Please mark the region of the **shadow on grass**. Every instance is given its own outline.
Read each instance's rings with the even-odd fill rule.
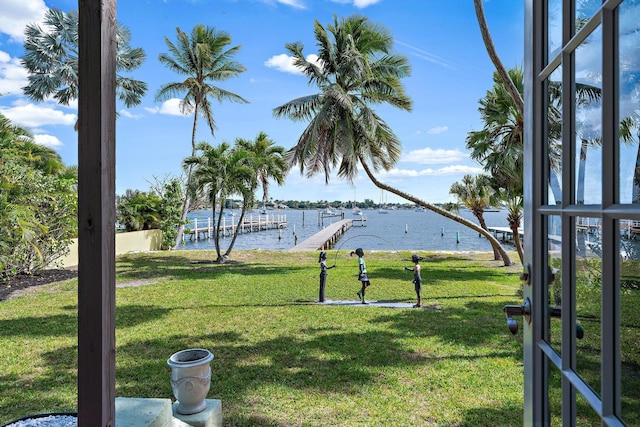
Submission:
[[[510,404],[498,404],[490,407],[480,407],[471,409],[465,412],[462,420],[455,426],[466,427],[483,427],[506,426],[523,426],[523,407],[518,405]]]
[[[65,368],[53,366],[48,368],[46,373],[40,373],[35,380],[12,374],[8,375],[0,375],[0,426],[22,417],[29,415],[59,412],[77,412],[77,393],[76,389],[77,377],[73,374],[65,374]],[[72,396],[69,400],[62,396],[62,389]],[[15,408],[19,408],[20,414],[10,415]]]
[[[212,366],[212,381],[211,396],[233,404],[241,404],[256,389],[285,386],[303,390],[314,390],[318,393],[335,393],[348,395],[380,382],[376,368],[411,367],[438,363],[444,359],[455,360],[471,360],[491,358],[522,359],[521,343],[511,337],[502,316],[470,315],[463,308],[432,313],[441,319],[432,319],[421,310],[403,310],[375,317],[372,321],[390,324],[391,331],[346,332],[329,326],[302,328],[293,335],[287,335],[254,343],[247,342],[241,333],[229,331],[199,336],[173,336],[169,338],[133,342],[118,348],[119,367],[117,373],[119,396],[134,396],[140,389],[139,379],[144,378],[144,389],[158,393],[145,397],[165,397],[171,395],[166,360],[173,352],[186,348],[201,347],[209,349],[215,356]],[[408,337],[440,338],[452,346],[459,346],[461,350],[445,354],[435,354],[428,351],[414,351],[404,345],[402,339]],[[473,303],[473,309],[483,313],[502,310],[500,304]],[[475,347],[482,349],[470,352],[466,349]]]
[[[387,324],[387,330],[347,331],[330,326],[300,328],[293,334],[251,343],[239,331],[225,330],[213,334],[173,336],[133,341],[117,347],[116,396],[128,397],[173,398],[169,381],[170,371],[166,361],[172,353],[186,348],[201,347],[213,351],[211,398],[221,399],[228,406],[242,408],[256,389],[287,387],[329,394],[353,394],[382,382],[375,368],[414,367],[438,363],[444,359],[469,360],[484,358],[521,358],[521,348],[517,350],[506,345],[509,334],[500,315],[493,317],[485,313],[500,312],[502,305],[470,300],[466,307],[439,311],[415,310],[388,310],[370,321]],[[63,399],[57,400],[57,390],[76,386],[77,346],[71,346],[44,353],[44,369],[29,386],[33,396],[39,396],[34,403],[25,405],[25,378],[3,376],[0,387],[3,407],[18,405],[27,413],[40,413],[46,411],[74,411]],[[130,327],[165,316],[168,310],[132,305],[118,308],[118,328]],[[461,347],[461,351],[445,354],[435,354],[428,351],[413,351],[402,342],[404,337],[436,337]],[[237,410],[224,417],[234,425],[280,425],[274,421]],[[60,333],[75,334],[75,313],[50,319]],[[21,319],[16,324],[0,324],[5,330],[32,331],[19,323],[29,323],[34,319]],[[472,353],[464,351],[464,347],[482,346],[484,351]],[[53,325],[39,325],[50,334]],[[507,407],[514,417],[521,411]],[[470,421],[482,416],[469,414]]]
[[[77,307],[65,306],[70,314],[47,315],[40,317],[31,316],[9,319],[0,320],[0,328],[5,336],[64,336],[77,337]],[[136,326],[146,322],[158,319],[170,312],[170,309],[144,305],[118,305],[116,312],[116,320],[118,328],[127,328]]]
[[[194,278],[214,278],[219,274],[227,274],[240,273],[245,276],[282,275],[291,274],[297,271],[308,271],[309,267],[305,265],[292,266],[288,265],[278,265],[263,263],[254,263],[248,264],[237,261],[221,264],[210,262],[195,262],[188,257],[172,256],[165,256],[161,258],[145,257],[132,257],[122,256],[118,261],[118,281],[145,279],[163,277],[161,278],[176,280]]]

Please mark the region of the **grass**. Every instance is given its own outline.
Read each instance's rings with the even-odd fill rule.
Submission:
[[[204,250],[124,255],[117,259],[116,395],[123,397],[173,398],[166,359],[176,351],[202,346],[213,353],[211,390],[208,397],[222,400],[225,426],[324,426],[331,425],[522,426],[523,398],[522,335],[509,334],[502,309],[505,304],[518,304],[520,266],[504,267],[489,254],[427,253],[422,263],[424,309],[400,309],[365,306],[329,306],[316,304],[320,272],[316,253],[294,253],[278,251],[235,251],[229,264],[210,264],[213,254]],[[77,280],[48,285],[43,291],[0,303],[0,424],[32,413],[76,411],[77,347]],[[409,252],[367,252],[365,256],[372,283],[366,295],[370,300],[415,302],[411,273],[402,269],[411,265]],[[355,300],[358,288],[356,259],[330,250],[328,264],[336,262],[327,279],[326,298]],[[578,411],[586,426],[594,420],[588,410]],[[580,410],[589,405],[578,402]]]

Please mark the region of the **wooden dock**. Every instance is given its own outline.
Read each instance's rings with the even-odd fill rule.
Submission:
[[[326,250],[331,249],[344,233],[352,227],[353,220],[349,219],[343,219],[327,226],[322,230],[300,243],[289,249],[289,251],[309,251]]]
[[[236,218],[232,216],[223,216],[221,228],[224,235],[231,236],[237,228],[240,228],[239,233],[248,233],[276,229],[286,228],[287,222],[286,215],[247,215],[243,220],[242,224],[239,224]],[[213,237],[213,222],[210,217],[205,218],[194,218],[191,223],[185,226],[186,231],[183,236],[183,240],[187,234],[190,240],[196,241],[206,239]]]
[[[513,233],[510,227],[502,227],[488,226],[487,229],[492,233],[497,240],[500,235],[503,242],[513,240]],[[522,226],[518,230],[519,237],[522,238],[524,237],[524,232]]]

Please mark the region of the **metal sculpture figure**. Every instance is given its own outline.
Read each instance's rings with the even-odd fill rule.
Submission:
[[[366,264],[364,258],[364,252],[362,248],[357,248],[356,250],[351,252],[349,256],[353,256],[354,252],[358,256],[358,260],[359,270],[358,279],[361,283],[361,289],[356,293],[361,300],[362,304],[367,304],[365,297],[365,292],[367,287],[371,284],[368,277],[366,268]]]
[[[421,307],[421,267],[419,261],[424,258],[416,254],[412,254],[411,258],[414,265],[413,269],[406,267],[404,267],[405,270],[413,272],[413,282],[415,290],[417,297],[417,303],[412,307],[417,308]]]
[[[319,302],[325,302],[325,289],[326,279],[328,275],[327,270],[336,267],[335,262],[333,266],[327,266],[326,261],[327,257],[327,253],[325,251],[321,251],[319,255],[320,271],[320,279],[319,298]]]

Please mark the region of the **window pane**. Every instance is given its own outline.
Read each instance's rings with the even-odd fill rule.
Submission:
[[[598,27],[577,49],[575,54],[576,108],[575,115],[576,137],[576,165],[577,169],[576,204],[599,204],[602,200],[602,151],[601,147],[602,135],[601,81],[602,75],[601,27]]]
[[[548,61],[552,60],[557,55],[560,53],[562,45],[562,0],[549,0],[548,5],[548,53]]]
[[[550,363],[548,385],[549,383],[548,392],[548,396],[550,416],[550,426],[562,426],[562,390],[561,386],[562,376],[556,366]]]
[[[576,395],[576,427],[589,427],[601,425],[601,421],[598,415],[584,397],[578,392]]]
[[[599,9],[602,5],[602,0],[575,0],[576,6],[576,15],[577,25],[580,26],[585,22],[583,21],[589,20]]]
[[[562,301],[562,265],[561,242],[562,229],[560,216],[550,216],[548,222],[548,243],[549,267],[553,278],[548,285],[549,303],[550,307],[561,307]],[[551,317],[549,325],[549,334],[548,341],[554,350],[559,354],[561,354],[562,339],[561,320],[558,318]]]
[[[601,359],[601,323],[602,295],[602,267],[600,235],[597,229],[585,228],[585,224],[592,224],[597,222],[595,218],[577,218],[576,223],[576,232],[575,271],[576,281],[575,285],[576,301],[576,323],[583,333],[583,337],[576,340],[576,371],[587,384],[599,395],[600,389]],[[570,332],[577,335],[578,331],[570,331]]]
[[[620,130],[620,203],[640,203],[640,147],[638,143],[638,128],[640,121],[640,2],[624,2],[619,9],[619,71],[619,111],[621,123]]]
[[[622,419],[629,425],[635,425],[640,419],[640,288],[640,236],[636,233],[631,231],[638,222],[629,220],[620,220],[622,236],[620,243],[621,247],[620,266],[620,327],[621,377]]]
[[[553,205],[561,203],[562,199],[561,179],[562,173],[562,102],[561,104],[562,90],[561,80],[562,72],[562,67],[560,66],[551,74],[548,83],[548,118],[547,141],[547,149],[549,165],[548,192],[548,196],[547,204]]]

